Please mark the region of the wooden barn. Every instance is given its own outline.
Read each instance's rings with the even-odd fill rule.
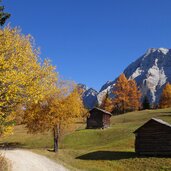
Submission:
[[[168,123],[160,119],[152,118],[147,122],[136,130],[134,131],[135,135],[135,151],[137,154],[144,155],[171,155],[171,125]]]
[[[87,127],[88,129],[93,128],[106,128],[110,126],[110,118],[112,115],[110,112],[103,110],[99,108],[94,108],[88,112],[91,114],[87,117]]]

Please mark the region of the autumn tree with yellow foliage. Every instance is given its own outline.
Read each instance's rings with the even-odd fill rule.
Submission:
[[[104,97],[100,106],[99,105],[100,108],[109,112],[112,112],[113,108],[112,100],[109,96],[108,91],[105,97],[104,95]]]
[[[137,87],[137,86],[134,80],[128,80],[123,73],[122,73],[117,80],[113,90],[114,98],[113,102],[114,108],[114,112],[121,113],[125,113],[127,111],[131,111],[138,110],[140,106],[140,102],[141,94]]]
[[[128,82],[129,86],[129,90],[128,95],[129,99],[128,108],[129,111],[134,111],[140,109],[141,105],[140,99],[141,97],[141,92],[139,91],[137,86],[135,80],[129,80]]]
[[[48,60],[41,62],[40,63],[39,52],[34,46],[32,37],[30,35],[24,36],[17,28],[11,29],[10,27],[6,27],[4,30],[0,30],[0,77],[0,135],[11,132],[15,122],[22,119],[29,131],[34,133],[38,132],[42,132],[53,128],[54,134],[54,148],[56,152],[58,148],[58,143],[59,131],[61,130],[75,119],[81,115],[83,110],[84,110],[81,99],[76,87],[66,84],[68,86],[59,86],[58,76],[56,72],[54,67],[50,64]]]
[[[122,113],[126,113],[124,112],[128,109],[129,99],[128,92],[129,94],[129,86],[128,81],[124,74],[121,74],[117,80],[115,85],[114,88],[113,95],[114,93],[114,101],[113,99],[114,106],[114,110],[117,110],[115,111]]]
[[[160,108],[166,108],[171,107],[171,84],[167,83],[164,88],[162,92],[160,100],[160,105],[159,103]]]
[[[48,94],[54,91],[56,79],[55,67],[51,66],[47,60],[41,63],[39,57],[39,52],[33,45],[33,40],[30,35],[24,36],[26,35],[21,34],[20,30],[16,28],[13,29],[9,27],[7,27],[0,31],[0,135],[11,132],[15,122],[15,118],[17,117],[16,109],[18,105],[22,105],[22,110],[24,110],[31,104],[36,104]]]
[[[80,118],[84,112],[84,108],[83,105],[78,89],[74,86],[73,88],[69,87],[61,88],[57,88],[53,95],[52,93],[41,101],[38,102],[38,104],[34,104],[27,109],[25,116],[25,120],[26,126],[30,132],[34,133],[47,131],[51,130],[53,131],[54,143],[54,151],[57,152],[59,147],[58,145],[60,134],[61,136],[60,132],[70,124],[74,122],[76,118]]]

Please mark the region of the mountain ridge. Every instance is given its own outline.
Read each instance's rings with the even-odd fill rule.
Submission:
[[[127,78],[128,79],[134,79],[136,82],[142,93],[142,99],[144,98],[143,97],[147,96],[152,106],[152,104],[158,105],[160,97],[162,90],[164,86],[167,82],[171,82],[171,49],[167,48],[149,48],[145,53],[136,60],[130,64],[125,69],[123,72]],[[116,83],[117,78],[112,81],[108,81],[101,87],[100,91],[96,93],[97,97],[96,98],[97,102],[94,102],[94,104],[98,104],[100,105],[107,92],[111,98],[112,96],[112,91],[114,87],[115,81]],[[94,99],[95,101],[95,96]]]

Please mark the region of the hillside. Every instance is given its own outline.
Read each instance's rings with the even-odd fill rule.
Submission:
[[[15,131],[13,135],[7,138],[1,139],[1,143],[4,142],[10,142],[12,146],[16,147],[29,148],[37,152],[45,155],[56,160],[60,160],[61,162],[71,166],[70,168],[73,170],[79,169],[89,171],[108,171],[112,170],[125,171],[142,171],[146,170],[151,171],[171,171],[171,158],[151,157],[138,157],[134,152],[134,136],[133,131],[140,126],[149,119],[153,117],[159,118],[171,123],[171,107],[170,109],[154,110],[141,111],[137,112],[133,112],[117,116],[113,116],[111,120],[112,124],[109,129],[101,130],[100,129],[94,130],[85,130],[85,125],[78,123],[79,129],[67,135],[61,140],[60,145],[60,150],[57,155],[51,152],[47,151],[47,149],[52,148],[52,138],[51,133],[42,134],[34,135],[35,136],[26,134],[26,130],[21,126],[15,127]]]

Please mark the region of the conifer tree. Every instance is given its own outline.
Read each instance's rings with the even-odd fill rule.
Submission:
[[[4,12],[4,6],[0,6],[0,25],[3,26],[8,18],[10,18],[11,14],[10,14],[6,12]],[[0,3],[2,2],[1,0]]]
[[[171,84],[167,83],[164,88],[161,95],[160,102],[160,108],[166,108],[171,107]]]
[[[141,105],[140,101],[141,95],[140,91],[139,91],[137,86],[135,80],[130,80],[128,81],[129,85],[129,92],[128,97],[129,95],[129,101],[128,108],[130,111],[134,111],[139,109]]]
[[[148,109],[150,109],[150,104],[149,100],[147,96],[145,96],[142,104],[143,110]]]
[[[109,93],[107,92],[103,99],[101,104],[100,107],[100,108],[109,112],[112,112],[113,108],[113,106],[111,98],[109,97]]]
[[[121,74],[116,82],[116,84],[115,84],[113,93],[115,97],[114,98],[113,102],[114,106],[114,110],[117,111],[119,111],[121,113],[125,113],[127,111],[129,104],[129,86],[128,81],[124,74]]]

